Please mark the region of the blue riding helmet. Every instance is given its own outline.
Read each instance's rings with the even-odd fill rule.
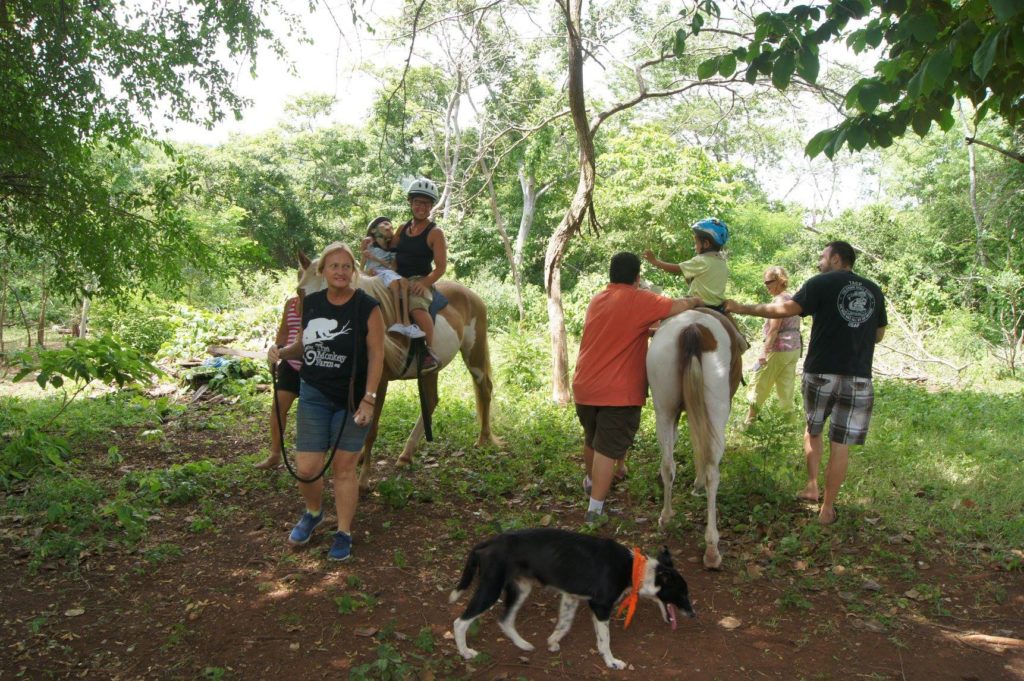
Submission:
[[[691,224],[691,230],[695,233],[703,235],[707,237],[720,247],[722,247],[728,242],[729,236],[729,232],[728,227],[725,222],[717,218],[708,217]]]

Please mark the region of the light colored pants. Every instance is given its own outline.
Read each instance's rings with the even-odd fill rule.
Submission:
[[[749,401],[757,410],[761,407],[770,395],[773,387],[776,389],[781,408],[787,411],[794,409],[794,398],[796,365],[800,354],[799,350],[768,353],[766,365],[757,372],[755,382],[749,393]]]

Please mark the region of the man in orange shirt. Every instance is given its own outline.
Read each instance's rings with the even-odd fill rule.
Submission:
[[[593,298],[588,307],[573,383],[576,411],[585,435],[584,452],[587,474],[584,480],[584,489],[591,496],[585,522],[595,523],[601,520],[616,461],[622,460],[633,442],[640,421],[641,409],[647,398],[646,355],[651,324],[702,304],[696,296],[673,299],[639,288],[640,260],[636,253],[620,252],[612,257],[610,267],[610,284]]]

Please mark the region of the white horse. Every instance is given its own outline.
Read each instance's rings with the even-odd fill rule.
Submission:
[[[434,287],[448,298],[449,304],[436,315],[433,348],[439,362],[439,370],[422,375],[421,383],[426,410],[432,414],[437,402],[437,374],[460,353],[472,377],[480,431],[476,446],[490,443],[500,447],[504,443],[491,432],[490,408],[493,390],[492,372],[489,358],[487,312],[485,302],[470,289],[454,281],[441,281]],[[384,372],[379,386],[373,420],[362,450],[359,484],[362,491],[367,491],[372,448],[377,435],[380,416],[385,400],[389,380],[417,379],[416,361],[407,362],[409,343],[407,338],[386,334]],[[398,320],[398,312],[388,288],[376,277],[361,274],[354,284],[380,302],[386,328]],[[299,288],[303,296],[326,288],[326,282],[316,271],[317,261],[300,254]],[[399,459],[399,465],[409,465],[424,431],[424,421],[421,415],[409,436]]]
[[[703,307],[679,314],[664,321],[653,337],[647,356],[647,372],[656,414],[656,431],[662,454],[661,473],[664,489],[664,502],[659,524],[664,529],[674,514],[671,506],[676,467],[674,450],[678,437],[678,423],[682,411],[686,410],[695,464],[694,493],[706,490],[707,502],[706,549],[703,560],[708,569],[718,569],[722,561],[718,546],[716,497],[720,478],[719,465],[725,449],[725,430],[730,412],[732,398],[739,384],[742,370],[741,356],[747,344],[731,322],[716,312]]]

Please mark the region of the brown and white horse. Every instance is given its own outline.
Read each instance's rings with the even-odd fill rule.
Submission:
[[[718,546],[716,497],[720,478],[719,465],[725,449],[725,431],[730,412],[732,398],[739,385],[742,369],[741,357],[747,345],[732,323],[722,315],[706,308],[698,308],[680,314],[663,321],[650,343],[647,358],[647,370],[656,417],[656,431],[662,454],[661,473],[664,489],[664,502],[659,524],[663,529],[674,515],[671,505],[676,466],[674,451],[678,436],[678,423],[682,411],[686,411],[695,464],[694,491],[706,490],[707,501],[706,549],[703,560],[706,568],[717,569],[722,561]]]
[[[493,384],[488,345],[486,305],[480,297],[468,288],[454,281],[442,281],[435,285],[450,303],[438,313],[435,325],[433,350],[441,365],[438,371],[423,374],[421,384],[424,395],[423,405],[431,415],[437,403],[437,375],[459,352],[472,376],[480,431],[476,446],[503,443],[491,433],[490,412]],[[387,391],[389,381],[417,378],[417,363],[407,363],[409,340],[386,334],[384,371],[378,391],[373,422],[367,436],[361,456],[360,490],[367,491],[372,449],[378,432],[378,426]],[[398,320],[399,313],[387,287],[375,277],[361,274],[354,284],[380,302],[386,328]],[[300,254],[299,287],[303,295],[322,290],[326,285],[324,279],[316,273],[317,261]],[[399,459],[399,465],[409,465],[424,431],[422,414],[409,436]]]

